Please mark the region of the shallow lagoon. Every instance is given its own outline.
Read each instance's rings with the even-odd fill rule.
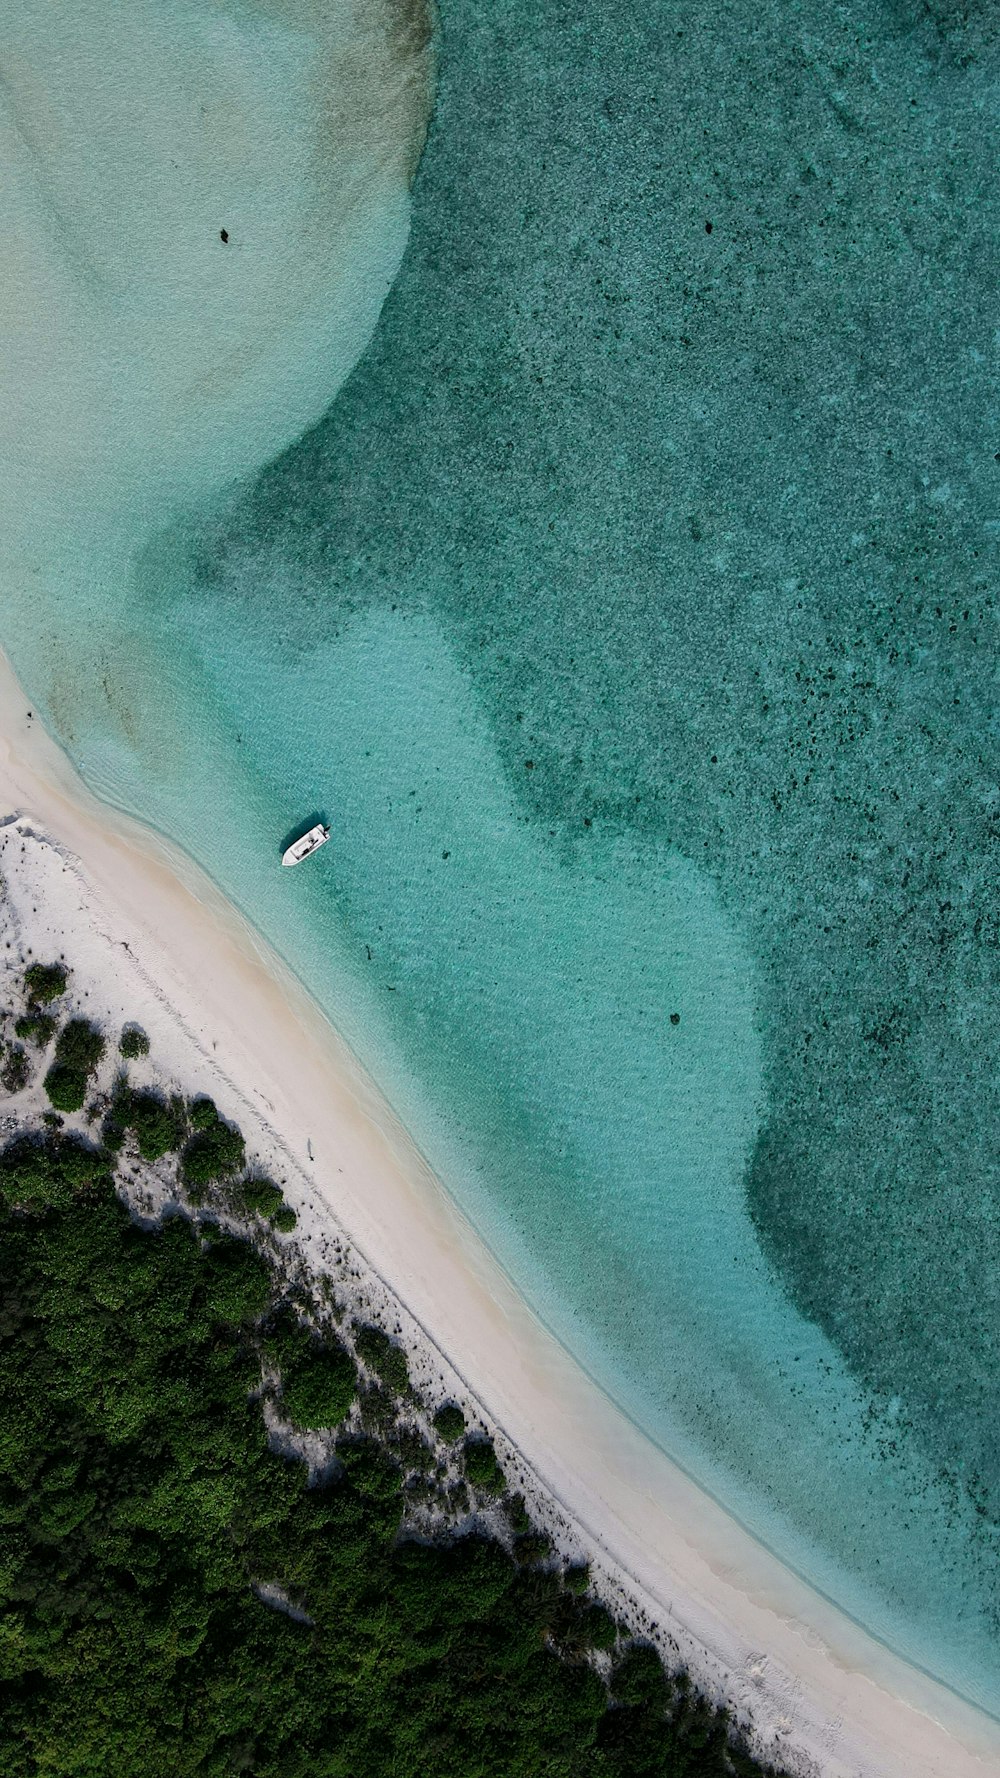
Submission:
[[[996,70],[986,20],[966,28],[906,7],[713,8],[693,30],[684,8],[619,9],[614,20],[499,7],[488,22],[459,3],[442,16],[441,81],[411,235],[374,338],[327,418],[246,492],[223,489],[321,413],[370,328],[403,245],[403,171],[416,112],[403,102],[392,127],[395,159],[381,183],[367,162],[365,227],[343,226],[316,293],[338,333],[260,329],[238,286],[217,307],[258,367],[222,422],[186,378],[172,433],[161,408],[119,401],[154,338],[166,372],[200,333],[197,303],[215,291],[215,264],[173,336],[176,295],[141,307],[129,355],[100,343],[120,338],[123,298],[85,291],[59,230],[44,234],[55,313],[87,316],[90,333],[67,330],[58,396],[112,441],[83,497],[78,452],[22,462],[2,632],[26,684],[95,788],[175,837],[211,872],[312,982],[438,1168],[538,1307],[633,1415],[780,1552],[874,1630],[970,1696],[1000,1705],[996,1689],[995,753],[988,570],[995,464],[983,418],[991,390],[991,148],[984,113]],[[283,295],[297,280],[275,274],[287,192],[314,213],[309,151],[269,187],[268,290]],[[327,814],[336,841],[292,877],[274,867],[295,808]],[[27,147],[18,224],[38,245],[38,144]],[[108,356],[119,434],[94,398],[89,367]],[[302,138],[302,97],[274,103],[274,132]],[[180,222],[164,234],[139,291],[159,290]],[[282,402],[269,399],[274,340],[281,337]],[[308,35],[283,44],[309,69]]]

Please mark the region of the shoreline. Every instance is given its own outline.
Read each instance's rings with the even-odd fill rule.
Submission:
[[[242,1125],[250,1147],[272,1147],[285,1161],[306,1262],[327,1236],[345,1240],[410,1320],[433,1360],[442,1359],[485,1413],[583,1543],[609,1599],[622,1590],[703,1690],[751,1723],[755,1751],[797,1772],[852,1778],[984,1778],[1000,1760],[1000,1724],[897,1657],[780,1563],[631,1423],[541,1323],[430,1170],[392,1112],[296,977],[196,865],[156,834],[96,802],[29,707],[5,658],[0,655],[0,820],[19,814],[62,857],[67,920],[89,921],[103,948],[122,946],[162,1024],[212,1074],[220,1104]]]

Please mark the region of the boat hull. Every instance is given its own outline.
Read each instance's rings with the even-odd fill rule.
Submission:
[[[290,845],[282,855],[282,867],[292,867],[302,862],[326,842],[329,838],[329,828],[319,823]]]

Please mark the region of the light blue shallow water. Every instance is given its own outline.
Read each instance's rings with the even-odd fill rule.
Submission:
[[[17,56],[0,67],[0,120],[16,148],[1,315],[21,408],[8,435],[2,636],[32,696],[97,791],[169,833],[199,859],[310,983],[513,1275],[571,1349],[644,1426],[774,1548],[889,1643],[994,1711],[996,1680],[998,1226],[992,1141],[995,809],[986,409],[992,389],[986,117],[994,79],[989,25],[886,6],[710,9],[694,31],[682,8],[624,9],[613,19],[501,5],[487,22],[457,0],[443,14],[441,86],[403,267],[367,351],[379,305],[404,249],[406,176],[420,128],[419,31],[400,7],[372,7],[363,58],[385,43],[376,104],[353,83],[349,15],[307,5],[172,9],[174,68],[144,76],[153,11],[116,50],[142,90],[110,116],[110,173],[80,155],[111,92],[106,11],[93,0],[72,25],[103,53],[46,36],[23,0]],[[297,814],[329,817],[335,841],[302,872],[278,869],[279,841]],[[313,424],[362,351],[328,418],[244,492],[225,487]],[[36,337],[13,300],[28,275],[42,293]],[[258,159],[219,161],[243,118]],[[115,171],[126,148],[142,198]],[[36,93],[57,93],[44,130]]]

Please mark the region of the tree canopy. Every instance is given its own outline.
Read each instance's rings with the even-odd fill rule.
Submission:
[[[424,1542],[404,1534],[404,1464],[430,1461],[421,1437],[390,1444],[359,1432],[355,1415],[338,1437],[335,1466],[311,1487],[305,1465],[270,1448],[258,1395],[277,1370],[278,1409],[302,1426],[341,1424],[354,1401],[358,1373],[344,1345],[303,1324],[266,1262],[250,1245],[173,1216],[153,1230],[137,1227],[116,1195],[109,1151],[54,1133],[17,1139],[0,1156],[0,1761],[5,1778],[218,1778],[239,1772],[269,1778],[678,1778],[759,1773],[721,1716],[647,1651],[620,1641],[611,1617],[554,1566],[517,1560],[493,1537],[475,1535]],[[368,1328],[366,1361],[388,1372],[389,1391],[407,1384],[391,1341]],[[610,1690],[591,1658],[593,1648],[611,1650]]]

